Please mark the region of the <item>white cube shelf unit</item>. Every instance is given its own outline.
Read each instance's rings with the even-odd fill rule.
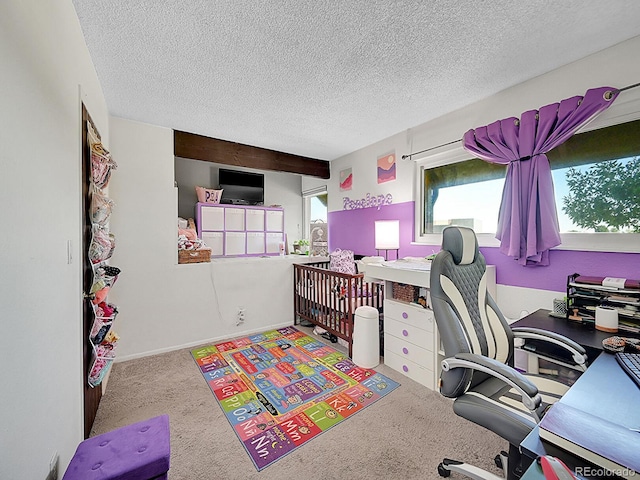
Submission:
[[[232,256],[249,256],[278,255],[280,251],[280,245],[284,240],[284,212],[283,208],[273,207],[196,203],[196,219],[198,236],[212,249],[211,257]]]

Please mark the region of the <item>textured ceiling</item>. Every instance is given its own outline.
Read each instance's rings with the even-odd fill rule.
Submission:
[[[73,0],[111,115],[231,141],[320,159],[331,160],[484,98],[502,90],[640,34],[640,2],[636,0],[532,0],[414,1],[242,0]]]

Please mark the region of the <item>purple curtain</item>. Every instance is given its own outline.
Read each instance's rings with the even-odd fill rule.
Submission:
[[[477,157],[489,162],[508,165],[499,214],[496,238],[501,241],[500,249],[505,254],[512,257],[522,265],[547,266],[549,249],[561,244],[550,164],[545,154],[568,139],[581,127],[611,105],[619,91],[610,87],[602,87],[588,90],[583,97],[577,96],[534,110],[524,112],[519,119],[512,117],[466,132],[463,138],[463,146]]]

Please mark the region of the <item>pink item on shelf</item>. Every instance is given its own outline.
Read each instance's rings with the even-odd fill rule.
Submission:
[[[117,313],[117,309],[112,305],[108,304],[105,302],[101,302],[98,306],[102,311],[103,315],[100,316],[104,318],[109,318],[113,316],[113,315]]]
[[[101,143],[98,143],[91,145],[91,178],[95,186],[101,189],[105,187],[108,183],[112,170],[117,168],[116,162],[112,159],[110,153],[103,147]]]
[[[192,241],[196,241],[197,239],[197,234],[195,230],[187,228],[188,229],[180,229],[179,227],[178,231],[178,235],[186,237],[187,240]]]
[[[113,201],[106,196],[102,194],[99,188],[95,187],[92,189],[91,204],[90,211],[92,222],[101,225],[106,225],[111,214],[113,205]]]
[[[94,304],[99,304],[105,301],[107,297],[110,287],[104,287],[96,292],[94,295],[94,299],[92,300]]]
[[[92,228],[92,239],[89,248],[89,258],[93,264],[98,264],[110,258],[115,248],[115,236],[109,232],[107,228],[96,224],[94,224]]]
[[[195,188],[198,200],[198,202],[203,203],[210,203],[219,204],[224,189],[210,189],[200,186],[196,186]]]

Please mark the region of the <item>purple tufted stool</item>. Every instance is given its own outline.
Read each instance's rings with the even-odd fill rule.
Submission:
[[[170,467],[170,442],[169,419],[168,415],[162,415],[144,421],[133,424],[84,440],[78,447],[62,479],[65,480],[155,480],[167,479],[167,473]]]

